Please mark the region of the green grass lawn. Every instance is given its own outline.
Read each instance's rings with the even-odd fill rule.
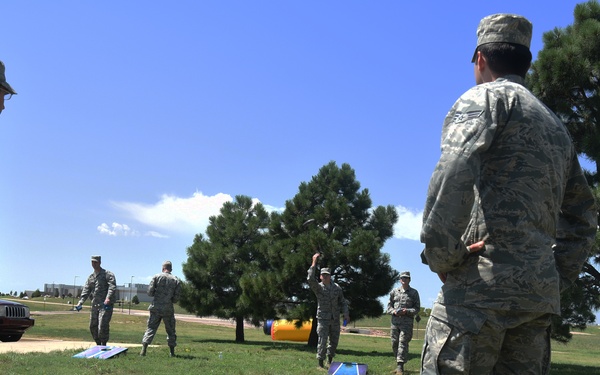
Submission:
[[[144,374],[244,374],[269,375],[296,374],[300,375],[327,374],[324,370],[317,368],[314,348],[308,348],[305,343],[272,341],[270,337],[264,334],[262,328],[246,328],[245,333],[246,342],[242,344],[235,343],[235,332],[233,327],[221,327],[178,321],[177,327],[178,337],[177,358],[169,358],[164,329],[162,324],[153,344],[159,346],[149,348],[147,357],[139,357],[139,347],[132,347],[127,354],[110,360],[78,359],[71,357],[82,350],[69,350],[60,352],[19,354],[14,353],[0,354],[0,367],[2,374]],[[562,374],[600,375],[600,327],[591,327],[583,333],[574,335],[572,342],[566,345],[553,343],[552,364],[552,374]],[[341,361],[364,363],[368,365],[370,375],[384,374],[389,375],[395,366],[388,337],[366,336],[355,334],[342,334],[336,360]],[[88,329],[89,309],[83,311],[52,315],[34,315],[36,325],[26,333],[26,337],[53,338],[92,341]],[[146,326],[147,316],[128,315],[126,306],[122,315],[117,307],[111,323],[111,342],[139,344]],[[424,320],[410,345],[410,360],[406,366],[408,373],[418,374],[423,335]],[[377,329],[388,333],[389,317],[358,321],[352,327]],[[44,305],[37,301],[24,301],[36,311],[68,311],[72,306],[64,303],[53,304],[48,302]],[[146,309],[148,304],[131,307],[135,309]]]

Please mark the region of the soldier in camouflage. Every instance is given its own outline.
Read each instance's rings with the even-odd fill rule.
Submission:
[[[316,317],[318,321],[317,328],[318,339],[317,356],[319,367],[324,367],[324,360],[327,352],[328,364],[331,364],[333,358],[338,344],[341,330],[340,323],[340,313],[343,312],[346,323],[350,320],[349,315],[348,304],[339,285],[331,281],[331,274],[329,268],[322,268],[320,274],[321,283],[317,282],[315,272],[318,258],[321,254],[317,253],[312,256],[312,264],[308,271],[307,281],[310,287],[317,297],[318,304]]]
[[[91,299],[90,330],[93,338],[97,345],[107,345],[109,338],[110,321],[112,317],[114,304],[116,297],[116,279],[113,273],[101,267],[101,256],[91,256],[91,263],[94,271],[88,278],[83,288],[80,301],[78,303],[77,308],[81,307],[88,297]]]
[[[142,350],[140,355],[145,356],[147,351],[147,347],[151,344],[159,326],[162,320],[164,320],[165,328],[167,335],[167,341],[170,351],[170,357],[176,356],[174,351],[176,344],[176,322],[174,314],[174,305],[179,299],[181,291],[181,282],[177,277],[171,274],[172,270],[172,263],[166,260],[162,265],[162,273],[156,274],[152,279],[148,288],[148,295],[154,297],[153,301],[149,307],[150,315],[147,324],[147,329],[142,340]]]
[[[391,324],[391,340],[393,352],[397,363],[396,373],[400,375],[404,374],[404,365],[408,360],[409,343],[413,335],[413,325],[414,319],[420,311],[420,299],[418,291],[410,286],[411,277],[409,271],[405,271],[400,274],[401,286],[393,290],[390,294],[387,309],[387,313],[392,315]]]
[[[442,154],[431,178],[423,218],[421,240],[425,245],[421,258],[442,280],[443,284],[427,325],[422,357],[422,374],[505,374],[548,374],[550,365],[550,326],[552,314],[560,314],[560,291],[570,286],[577,278],[594,240],[597,227],[597,213],[593,196],[580,167],[574,145],[564,124],[524,86],[524,78],[530,66],[532,25],[523,16],[496,14],[482,19],[477,30],[478,42],[473,58],[476,85],[461,96],[450,110],[443,125],[441,146]]]

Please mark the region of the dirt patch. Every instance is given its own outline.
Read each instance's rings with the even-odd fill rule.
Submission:
[[[45,352],[69,350],[79,350],[83,351],[97,345],[95,343],[83,341],[70,341],[51,339],[28,338],[24,336],[19,342],[0,342],[0,353],[14,352],[18,353],[41,352]],[[123,347],[140,347],[142,344],[133,344],[113,343],[109,342],[109,345]]]

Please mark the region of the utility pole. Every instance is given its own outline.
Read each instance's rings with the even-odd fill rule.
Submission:
[[[74,307],[74,300],[76,296],[77,292],[76,294],[76,279],[80,276],[75,276],[74,278],[74,282],[73,287],[74,285],[73,291],[72,300],[72,304]]]
[[[131,314],[131,310],[132,296],[133,280],[134,276],[131,276],[130,288],[129,299],[129,315]]]

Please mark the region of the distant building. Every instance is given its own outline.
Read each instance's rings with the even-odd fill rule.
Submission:
[[[130,301],[133,297],[137,295],[139,302],[151,302],[153,298],[147,295],[148,284],[128,283],[121,286],[117,285],[116,295],[117,299],[126,302]],[[53,283],[51,284],[44,284],[44,288],[41,292],[43,297],[44,296],[63,298],[80,297],[83,287],[81,286],[62,284],[57,284]],[[26,291],[26,293],[30,298],[33,291]]]

